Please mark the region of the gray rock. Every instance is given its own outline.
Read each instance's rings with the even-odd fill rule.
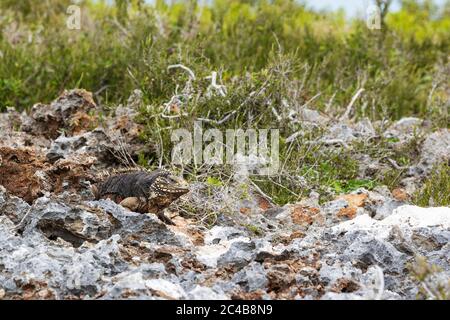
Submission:
[[[423,120],[418,118],[410,117],[406,117],[408,118],[403,118],[399,120],[393,124],[385,131],[384,136],[388,138],[397,138],[401,144],[406,142],[414,137],[414,135],[419,134],[422,130]]]
[[[217,292],[214,290],[210,288],[202,286],[197,285],[194,289],[188,292],[188,299],[197,300],[228,300],[231,298],[223,292]]]
[[[217,266],[233,266],[239,269],[243,267],[249,263],[255,256],[255,246],[254,242],[247,242],[239,241],[237,242],[233,242],[229,248],[227,252],[220,256],[217,262]]]
[[[62,158],[67,159],[81,155],[94,156],[102,163],[109,164],[116,161],[112,155],[111,150],[115,150],[115,146],[103,129],[95,129],[95,130],[71,137],[67,137],[64,135],[59,136],[56,140],[53,141],[46,156],[48,160],[53,162]]]
[[[31,207],[27,203],[20,198],[15,196],[10,195],[4,187],[0,184],[0,214],[8,217],[14,223],[18,224],[28,211]]]
[[[450,129],[442,129],[431,134],[427,137],[423,143],[419,163],[416,170],[418,170],[421,175],[429,173],[433,166],[443,162],[447,164],[450,160]]]
[[[232,279],[232,281],[239,285],[247,292],[251,292],[260,289],[265,289],[268,283],[268,281],[265,270],[261,264],[256,262],[252,262],[237,273],[236,273]]]
[[[101,209],[112,216],[117,222],[120,227],[115,231],[124,237],[129,236],[133,236],[133,239],[152,243],[174,245],[182,247],[186,247],[190,245],[183,236],[176,234],[168,229],[167,225],[162,222],[155,214],[141,214],[129,211],[121,206],[108,199],[104,199],[97,201],[89,201],[85,203],[90,206]]]

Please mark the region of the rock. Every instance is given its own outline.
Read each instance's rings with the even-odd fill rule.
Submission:
[[[328,292],[320,298],[322,299],[320,300],[363,300],[363,297],[357,294],[351,293],[340,293]]]
[[[264,290],[268,283],[268,281],[265,270],[260,263],[252,262],[245,267],[237,273],[235,275],[232,279],[232,281],[241,286],[246,292],[250,292],[255,291],[260,289]]]
[[[0,146],[8,147],[13,148],[19,148],[32,147],[35,152],[40,152],[48,148],[50,141],[42,136],[36,137],[25,132],[22,132],[21,129],[23,122],[27,121],[28,117],[25,112],[20,113],[16,111],[12,108],[8,107],[6,112],[0,114],[0,127],[1,137]]]
[[[28,148],[24,149],[15,149],[7,147],[0,147],[0,156],[2,159],[2,164],[0,167],[0,185],[2,185],[12,194],[21,198],[27,202],[30,203],[45,192],[44,187],[40,182],[39,177],[35,175],[36,171],[41,170],[45,170],[47,167],[41,154],[37,154],[32,150]]]
[[[117,224],[120,226],[115,232],[119,233],[123,238],[138,241],[151,243],[173,245],[183,247],[187,247],[193,244],[186,242],[186,237],[175,233],[168,229],[167,225],[162,222],[155,214],[141,214],[129,211],[121,206],[108,199],[104,199],[97,201],[89,201],[85,203],[92,208],[98,208],[107,213],[117,220]]]
[[[78,132],[89,127],[91,119],[87,115],[88,111],[97,107],[92,97],[92,93],[81,89],[75,89],[68,91],[64,91],[63,94],[49,105],[40,104],[40,103],[34,105],[31,110],[30,117],[23,123],[22,128],[25,132],[31,133],[34,135],[41,135],[54,140],[59,134],[59,129],[65,129],[70,134]],[[83,128],[79,128],[81,120],[85,120],[89,120],[82,124]]]
[[[408,199],[408,195],[405,189],[401,188],[397,188],[392,191],[392,193],[393,197],[398,201],[406,201]]]
[[[301,122],[312,123],[321,126],[327,123],[330,119],[327,117],[321,114],[316,110],[314,110],[306,108],[301,108],[298,113],[297,116],[297,121]]]
[[[151,294],[161,298],[173,300],[174,299],[184,299],[186,295],[185,291],[183,289],[180,285],[173,283],[163,279],[151,279],[145,281],[145,286],[150,290]]]
[[[221,267],[224,266],[231,266],[239,269],[246,265],[254,258],[255,254],[254,250],[256,245],[252,242],[238,241],[234,241],[230,246],[227,251],[218,258],[217,262],[217,266]]]
[[[236,238],[244,236],[244,232],[235,228],[231,227],[214,226],[214,227],[207,232],[205,236],[205,244],[209,245],[214,244],[222,243]]]
[[[19,223],[31,207],[27,203],[20,198],[15,196],[10,195],[4,187],[0,184],[0,215],[3,215],[9,218],[15,224]]]
[[[63,135],[54,140],[50,147],[50,149],[46,156],[49,161],[53,162],[59,159],[69,159],[82,156],[91,156],[96,157],[97,161],[109,164],[117,162],[112,153],[115,148],[114,144],[105,132],[101,129],[95,129],[94,131],[71,137],[66,137]]]
[[[142,92],[135,90],[125,106],[120,105],[112,112],[104,111],[101,123],[93,110],[98,110],[89,93],[82,90],[72,90],[65,93],[49,105],[35,105],[29,115],[10,110],[0,115],[1,144],[0,149],[0,299],[369,299],[400,299],[429,298],[446,292],[450,269],[450,208],[422,208],[406,205],[435,164],[449,160],[449,129],[442,129],[430,134],[426,122],[415,118],[406,118],[394,123],[384,135],[389,141],[385,151],[399,150],[416,136],[424,139],[416,162],[408,168],[398,187],[391,191],[385,186],[377,186],[369,191],[361,188],[324,203],[318,201],[334,193],[312,186],[301,170],[291,175],[289,183],[304,191],[298,202],[280,207],[251,187],[248,170],[261,164],[259,158],[243,156],[230,183],[213,186],[201,181],[191,184],[191,192],[166,211],[177,225],[167,226],[153,214],[134,213],[109,200],[94,200],[90,186],[97,181],[98,169],[114,167],[131,161],[124,151],[136,162],[139,154],[151,157],[155,149],[139,140],[142,127],[133,120],[142,105]],[[377,131],[369,120],[336,122],[313,110],[302,108],[298,110],[280,110],[280,119],[290,113],[296,131],[287,140],[308,139],[309,130],[323,129],[325,135],[306,142],[327,153],[330,146],[338,145],[347,150],[332,148],[332,152],[349,151],[359,164],[357,179],[375,179],[380,171],[390,170],[391,166],[376,152],[359,152],[357,142],[377,142],[383,129],[383,122],[375,123]],[[424,282],[435,294],[424,293]],[[211,227],[206,217],[217,217]]]
[[[404,118],[399,120],[393,124],[385,131],[384,136],[387,138],[396,138],[401,144],[410,140],[417,134],[421,133],[422,131],[423,120],[418,118],[412,117]]]
[[[327,134],[323,139],[324,141],[333,140],[338,140],[347,143],[351,142],[357,138],[355,134],[355,132],[349,125],[345,124],[335,124],[335,125],[329,128],[329,132]]]
[[[303,226],[308,226],[312,224],[316,221],[323,222],[323,218],[320,213],[320,209],[316,207],[311,207],[299,205],[296,205],[291,208],[291,214],[290,212],[292,223]]]
[[[378,265],[384,270],[386,278],[386,289],[411,297],[416,293],[406,286],[403,292],[397,288],[407,263],[417,254],[433,257],[435,261],[439,261],[439,265],[446,270],[450,270],[450,263],[444,258],[448,251],[444,244],[449,242],[450,208],[422,208],[411,206],[402,206],[394,210],[391,215],[380,221],[371,218],[367,215],[358,216],[354,219],[332,227],[332,238],[338,248],[336,252],[342,252],[339,256],[340,261],[352,261],[355,266],[362,270],[373,265]],[[423,237],[417,236],[424,228],[430,233]],[[424,243],[422,239],[427,239]]]
[[[10,193],[17,196],[30,203],[39,197],[51,192],[59,194],[65,191],[69,191],[73,193],[86,194],[86,190],[90,187],[89,181],[93,179],[88,172],[89,168],[94,164],[93,158],[85,157],[74,158],[70,160],[57,161],[52,167],[41,154],[37,153],[30,149],[15,149],[7,147],[0,147],[0,155],[3,159],[0,168],[0,184],[4,186]]]
[[[42,290],[49,290],[55,294],[54,298],[62,298],[74,295],[81,297],[93,297],[100,289],[103,275],[107,276],[120,269],[119,247],[117,243],[120,237],[115,235],[109,239],[101,241],[90,249],[76,250],[70,246],[63,246],[42,241],[37,233],[29,234],[23,238],[12,235],[10,230],[6,229],[0,223],[0,262],[3,271],[0,277],[0,287],[4,288],[8,297],[20,296],[39,297],[43,294]]]
[[[371,138],[376,136],[376,132],[373,126],[371,121],[367,118],[365,118],[357,122],[354,126],[354,131],[355,131],[354,135],[359,138]]]
[[[430,172],[434,165],[437,165],[441,163],[450,163],[450,129],[442,129],[431,134],[427,137],[423,143],[419,163],[417,169],[421,175],[426,174]]]
[[[119,226],[119,221],[109,216],[106,212],[98,210],[90,210],[89,208],[81,206],[70,206],[44,197],[38,199],[32,208],[33,212],[25,228],[24,233],[31,232],[38,230],[50,240],[54,240],[60,238],[76,247],[80,247],[85,241],[96,243],[101,240],[109,238]]]
[[[152,295],[149,291],[146,285],[143,274],[135,270],[119,275],[113,279],[114,284],[104,292],[102,299],[151,299]]]
[[[328,265],[327,263],[323,264],[321,268],[319,273],[320,281],[330,289],[336,289],[339,284],[338,281],[347,280],[359,279],[361,277],[362,271],[356,268],[348,261],[343,262],[339,261],[334,261],[334,265]],[[339,289],[342,291],[342,288]]]
[[[228,300],[231,298],[222,292],[218,293],[212,289],[210,288],[197,285],[194,289],[188,292],[188,296],[187,297],[188,299],[197,300]]]

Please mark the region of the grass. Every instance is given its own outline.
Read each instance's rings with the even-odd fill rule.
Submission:
[[[425,207],[432,206],[450,206],[450,166],[446,163],[442,163],[434,167],[429,177],[425,180],[421,189],[416,192],[414,196],[413,203],[419,206]]]

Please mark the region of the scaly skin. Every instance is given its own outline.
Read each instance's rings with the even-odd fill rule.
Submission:
[[[96,199],[110,199],[128,209],[135,212],[144,213],[148,212],[157,214],[160,219],[167,224],[174,224],[169,218],[165,216],[163,210],[169,206],[174,201],[189,191],[187,183],[183,179],[173,176],[169,172],[162,170],[158,170],[151,172],[140,170],[130,172],[117,174],[109,177],[105,180],[92,188]]]

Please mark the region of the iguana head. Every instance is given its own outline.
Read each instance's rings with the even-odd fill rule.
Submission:
[[[164,170],[160,170],[155,173],[156,175],[155,179],[153,183],[150,187],[150,194],[152,198],[158,198],[158,202],[161,204],[167,205],[174,201],[183,195],[189,192],[189,186],[187,182],[182,178],[176,176],[167,171]]]

